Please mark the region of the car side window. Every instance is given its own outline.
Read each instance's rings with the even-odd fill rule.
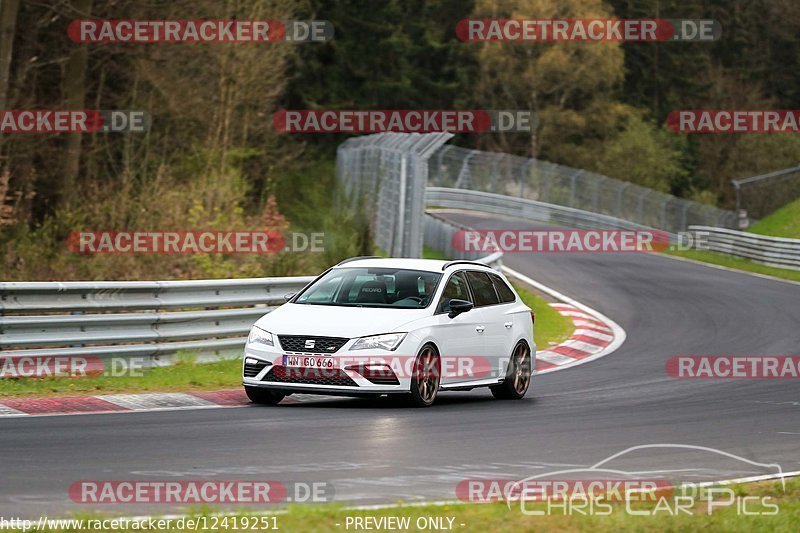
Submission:
[[[436,313],[449,312],[449,306],[450,300],[454,299],[469,300],[470,297],[467,282],[463,272],[457,272],[451,276],[445,287],[437,307]]]
[[[501,302],[498,297],[493,284],[487,273],[475,271],[467,271],[467,278],[472,289],[475,307],[494,305]]]
[[[515,295],[513,291],[501,277],[495,274],[488,274],[492,281],[499,297],[501,303],[509,303],[517,301]]]

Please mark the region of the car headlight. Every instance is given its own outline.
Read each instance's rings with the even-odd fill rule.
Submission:
[[[381,349],[391,351],[395,350],[408,333],[390,333],[360,338],[351,346],[351,350],[376,349]]]
[[[273,334],[254,326],[251,330],[248,339],[248,344],[263,344],[269,346],[274,346]]]

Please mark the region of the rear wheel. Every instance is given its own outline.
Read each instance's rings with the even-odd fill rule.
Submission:
[[[427,344],[420,351],[415,361],[414,370],[411,381],[410,391],[413,404],[419,407],[427,407],[433,404],[438,394],[441,373],[440,366],[440,360],[437,352],[433,345]]]
[[[493,395],[496,399],[520,399],[524,397],[530,385],[531,377],[531,353],[526,343],[520,341],[515,348],[512,354],[504,381],[500,384],[490,388]]]
[[[270,390],[258,387],[244,386],[246,394],[250,401],[256,404],[269,405],[277,405],[285,396],[285,394]]]

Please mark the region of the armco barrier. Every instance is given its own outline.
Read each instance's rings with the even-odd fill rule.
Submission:
[[[703,242],[711,251],[744,258],[770,266],[787,269],[800,270],[800,239],[795,239],[766,236],[721,228],[702,226],[690,226],[689,231],[695,234],[695,242]]]
[[[275,305],[283,303],[284,295],[302,289],[314,277],[286,277],[216,280],[119,282],[0,282],[0,357],[47,356],[135,356],[149,358],[154,365],[161,356],[174,354],[185,350],[203,356],[240,353],[252,324]]]
[[[459,231],[469,230],[469,227],[451,222],[433,213],[426,213],[424,223],[424,243],[426,247],[441,253],[446,257],[452,259],[475,260],[485,252],[469,252],[455,249],[453,245],[453,239]]]
[[[222,356],[241,355],[249,331],[256,320],[284,302],[284,295],[300,290],[315,278],[301,277],[233,279],[180,281],[105,282],[0,282],[0,358],[63,356],[142,357],[149,360],[149,365],[169,364],[174,354],[185,351],[207,359]],[[493,254],[480,260],[495,267],[499,265],[502,254]]]
[[[580,229],[617,229],[632,230],[653,229],[641,225],[609,216],[582,210],[520,198],[491,193],[461,189],[429,187],[426,192],[426,204],[429,208],[434,207],[461,209],[491,213],[523,220],[547,226],[564,227]],[[434,237],[426,232],[426,245]],[[672,242],[677,242],[677,235],[669,234]]]

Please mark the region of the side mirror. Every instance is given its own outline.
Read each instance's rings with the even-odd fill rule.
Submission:
[[[292,292],[285,295],[284,296],[284,300],[287,302],[293,298],[297,293],[296,292]]]
[[[452,319],[462,313],[470,311],[474,306],[472,302],[464,300],[456,299],[452,299],[449,303],[450,312],[448,313],[448,317]]]

